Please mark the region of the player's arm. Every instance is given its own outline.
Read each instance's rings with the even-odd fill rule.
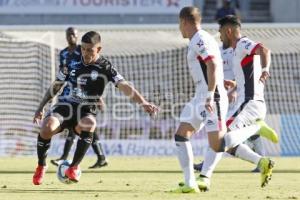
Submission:
[[[41,120],[43,116],[43,111],[44,107],[58,92],[62,87],[64,83],[65,82],[59,81],[55,81],[48,89],[45,94],[36,111],[34,117],[33,122],[36,123],[39,121],[37,120]]]
[[[150,103],[146,100],[144,98],[137,90],[126,81],[124,80],[117,82],[117,86],[119,89],[121,91],[133,101],[141,105],[147,113],[152,114],[156,113],[158,110],[158,108],[154,105]]]
[[[260,81],[264,83],[268,78],[270,76],[269,71],[270,66],[271,62],[271,51],[267,48],[260,44],[259,45],[255,50],[255,55],[259,55],[260,57],[262,69],[262,74],[260,78]]]
[[[48,89],[37,109],[34,116],[33,121],[34,123],[38,123],[38,121],[42,119],[43,115],[43,111],[44,107],[60,90],[64,84],[65,79],[66,81],[67,74],[64,70],[66,66],[66,61],[62,54],[62,52],[60,52],[59,59],[60,63],[59,68],[59,70],[56,76],[56,79]]]
[[[105,108],[105,103],[102,97],[99,97],[99,101],[97,102],[97,106],[99,110],[103,112]]]
[[[197,44],[192,46],[193,49],[200,58],[206,65],[207,75],[207,79],[208,89],[207,94],[205,108],[206,106],[207,111],[211,112],[213,111],[213,107],[214,95],[216,87],[217,82],[216,84],[217,73],[216,75],[217,63],[215,62],[215,58],[214,53],[210,46],[207,42],[200,39],[198,43]]]
[[[216,87],[216,67],[217,67],[216,63],[215,63],[213,58],[211,59],[210,59],[205,62],[207,66],[207,72],[208,90],[206,102],[206,106],[205,104],[206,109],[210,112],[213,112],[213,105],[214,95]]]

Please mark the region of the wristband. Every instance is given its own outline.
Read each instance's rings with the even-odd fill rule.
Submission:
[[[207,98],[213,99],[214,97],[214,91],[208,91],[207,94]]]
[[[262,67],[262,72],[266,72],[269,73],[269,67],[264,67],[263,69]]]

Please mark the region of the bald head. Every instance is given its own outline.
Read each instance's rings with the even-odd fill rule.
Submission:
[[[78,30],[76,28],[72,27],[68,27],[66,30],[66,39],[69,45],[69,46],[73,46],[77,44],[78,34]]]

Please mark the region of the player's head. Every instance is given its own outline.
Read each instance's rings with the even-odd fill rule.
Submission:
[[[75,45],[77,44],[78,34],[78,30],[73,27],[70,27],[66,29],[66,39],[69,45]]]
[[[81,43],[81,48],[83,60],[85,64],[89,64],[94,62],[98,59],[100,51],[101,51],[101,38],[100,34],[94,31],[89,31],[82,36]]]
[[[200,26],[201,20],[201,15],[200,11],[197,7],[190,6],[182,8],[179,14],[179,28],[184,38],[188,38],[191,37],[191,32],[194,32],[198,25],[199,26]]]
[[[238,38],[240,34],[241,24],[240,20],[235,16],[231,15],[228,15],[222,18],[218,21],[219,25],[220,38],[224,45],[225,46],[232,46],[232,44],[236,42],[237,36]]]

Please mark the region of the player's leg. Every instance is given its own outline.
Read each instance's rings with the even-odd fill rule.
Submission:
[[[43,178],[47,168],[46,164],[46,160],[48,149],[50,148],[51,140],[52,136],[60,131],[60,123],[59,119],[54,116],[49,116],[44,119],[43,122],[40,133],[38,136],[37,141],[37,145],[38,165],[35,172],[35,173],[33,177],[33,184],[38,185],[42,184]]]
[[[233,155],[237,157],[250,162],[257,165],[257,166],[261,171],[261,176],[262,180],[261,186],[264,187],[268,182],[269,181],[272,174],[272,169],[274,165],[274,162],[268,158],[263,157],[252,150],[248,145],[244,144],[239,144],[239,145],[231,149],[230,152]],[[229,126],[230,129],[246,126],[252,123],[252,124],[255,123],[258,118],[264,118],[266,108],[264,102],[256,101],[252,101],[252,100],[247,103],[247,104],[243,110],[239,113]]]
[[[75,128],[75,130],[79,135],[79,137],[73,158],[72,163],[71,163],[69,168],[67,169],[65,173],[68,178],[72,181],[74,182],[78,182],[79,181],[77,175],[77,170],[79,170],[79,165],[87,151],[91,144],[93,140],[93,134],[96,128],[96,122],[95,115],[87,113],[80,113],[80,116],[83,116],[79,121]],[[82,111],[80,112],[85,112],[84,109],[79,109]]]
[[[70,151],[75,139],[75,135],[76,136],[72,128],[68,128],[70,129],[66,129],[64,130],[68,130],[68,135],[65,142],[62,156],[60,158],[53,160],[51,160],[51,163],[56,166],[57,166],[63,161],[67,159]]]
[[[96,132],[95,130],[93,137],[93,139],[92,146],[93,150],[97,156],[97,160],[95,164],[89,167],[91,169],[96,168],[100,168],[108,165],[107,161],[106,160],[102,146],[100,142],[99,137]]]
[[[182,170],[184,175],[184,185],[171,192],[188,193],[195,192],[199,192],[195,178],[193,167],[193,163],[194,159],[191,142],[190,143],[190,138],[194,132],[200,128],[203,120],[203,117],[199,111],[204,110],[202,106],[199,105],[200,100],[195,98],[194,98],[185,106],[181,113],[180,118],[180,124],[176,132],[175,136],[175,140],[177,152],[177,156]]]
[[[264,156],[265,155],[264,148],[263,146],[261,137],[258,135],[253,135],[255,136],[251,136],[246,142],[245,140],[245,144],[249,146],[252,150],[262,156]],[[257,167],[255,168],[250,172],[260,172],[259,168]]]
[[[192,193],[199,192],[199,190],[196,183],[195,176],[193,169],[193,162],[194,158],[192,148],[192,146],[190,142],[190,138],[193,133],[194,133],[195,129],[191,125],[187,123],[181,122],[177,131],[175,135],[175,140],[177,151],[177,156],[182,170],[184,175],[184,185],[175,190],[171,191],[173,192],[184,193]]]

